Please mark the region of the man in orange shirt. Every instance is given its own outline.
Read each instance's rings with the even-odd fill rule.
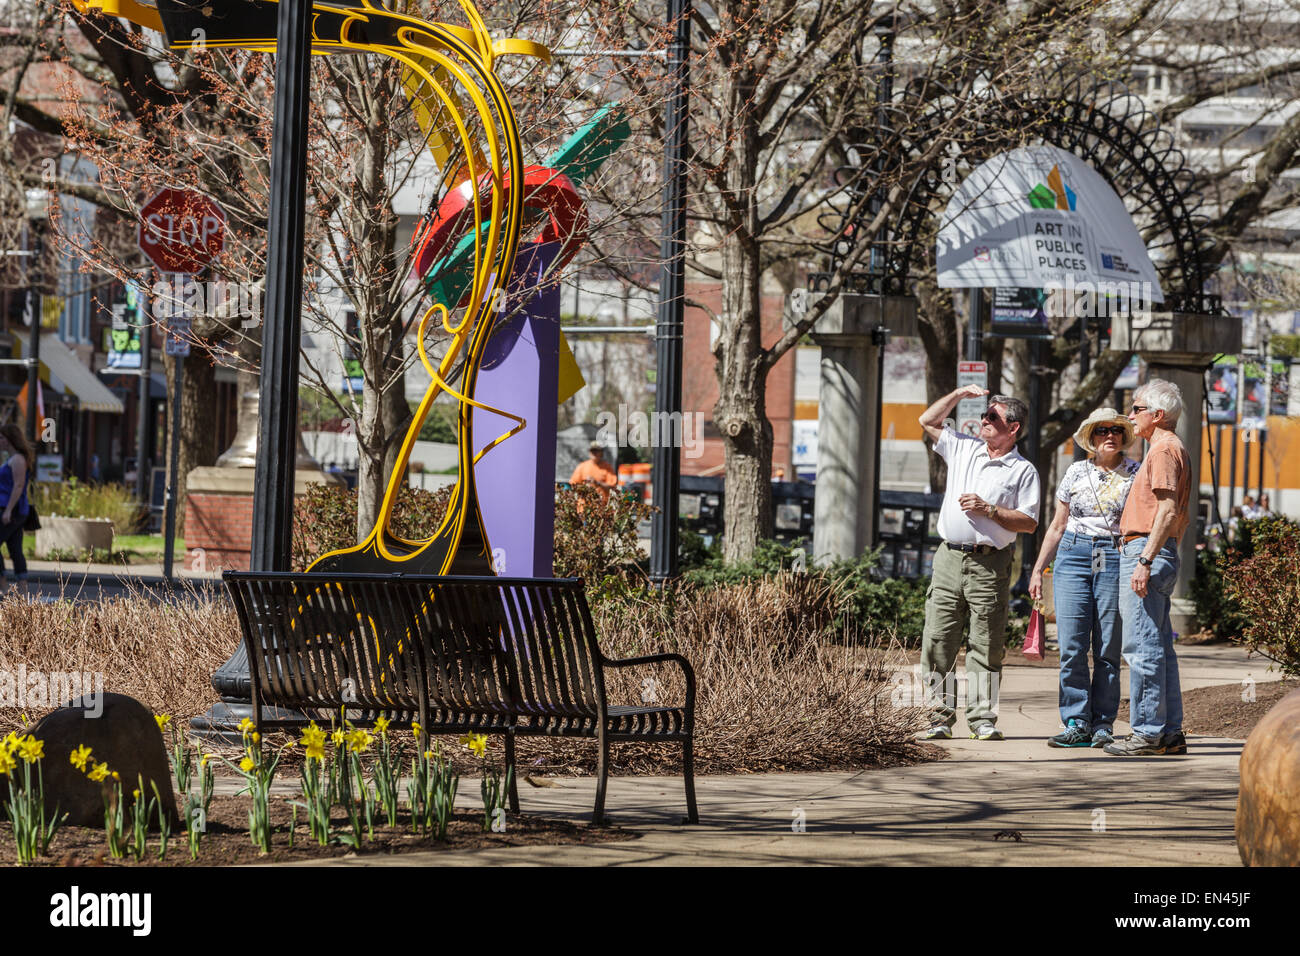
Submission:
[[[1131,678],[1130,721],[1134,732],[1128,739],[1105,745],[1104,753],[1120,755],[1186,754],[1187,746],[1182,727],[1183,709],[1178,668],[1170,619],[1171,594],[1179,573],[1178,541],[1189,525],[1191,492],[1189,455],[1174,429],[1184,409],[1181,393],[1175,384],[1154,378],[1135,391],[1130,415],[1137,435],[1149,442],[1149,450],[1136,475],[1121,518],[1120,610],[1123,627],[1123,655],[1129,665]]]
[[[604,448],[599,441],[592,441],[589,446],[590,459],[582,462],[576,467],[570,479],[570,484],[577,485],[585,482],[595,484],[601,491],[602,502],[608,502],[609,492],[617,487],[617,475],[604,460]]]

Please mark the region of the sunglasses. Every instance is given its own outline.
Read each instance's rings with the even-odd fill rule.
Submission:
[[[990,409],[984,412],[981,416],[981,420],[993,423],[999,423],[1004,420],[995,412]]]
[[[1138,413],[1143,412],[1148,410],[1149,406],[1132,405],[1132,413]]]
[[[1098,426],[1093,429],[1093,437],[1104,437],[1109,436],[1122,437],[1127,433],[1125,428],[1118,426]]]

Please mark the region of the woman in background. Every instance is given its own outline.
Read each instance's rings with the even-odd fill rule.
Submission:
[[[1073,436],[1089,457],[1070,465],[1058,486],[1056,514],[1047,531],[1030,580],[1030,596],[1041,601],[1044,569],[1054,559],[1053,588],[1060,659],[1059,707],[1064,732],[1047,740],[1051,747],[1102,747],[1113,740],[1113,725],[1119,707],[1122,634],[1119,610],[1119,567],[1120,519],[1139,463],[1123,455],[1134,436],[1133,423],[1110,407],[1093,411]],[[1089,675],[1089,656],[1094,667]]]
[[[29,511],[27,484],[34,467],[34,454],[21,429],[12,422],[0,427],[0,454],[8,455],[8,459],[0,468],[0,507],[4,508],[0,516],[0,545],[7,546],[13,565],[18,591],[26,593],[27,565],[22,551],[24,527]],[[0,556],[0,575],[4,574],[3,556]]]

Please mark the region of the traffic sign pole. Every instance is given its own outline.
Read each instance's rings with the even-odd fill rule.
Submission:
[[[169,429],[169,464],[165,508],[164,576],[169,583],[173,581],[173,570],[178,499],[178,478],[182,395],[185,359],[184,355],[178,354],[174,356],[175,367],[171,422]]]
[[[171,414],[168,427],[169,461],[165,506],[164,578],[173,582],[173,571],[178,504],[178,484],[179,456],[185,359],[191,350],[189,340],[192,318],[188,315],[183,318],[169,318],[164,347],[165,354],[174,358],[174,376]]]

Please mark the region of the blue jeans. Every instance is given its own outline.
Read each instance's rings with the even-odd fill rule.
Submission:
[[[1171,594],[1179,572],[1179,559],[1175,539],[1168,539],[1153,561],[1146,596],[1140,598],[1131,589],[1130,578],[1148,542],[1148,538],[1137,538],[1122,545],[1120,568],[1120,611],[1123,624],[1123,656],[1131,669],[1130,722],[1134,731],[1151,740],[1182,730],[1183,709],[1178,669],[1169,614]]]
[[[1093,731],[1100,729],[1112,731],[1119,705],[1122,632],[1119,609],[1120,566],[1119,552],[1111,539],[1096,539],[1067,531],[1061,539],[1053,569],[1052,580],[1061,663],[1059,698],[1060,716],[1067,727],[1072,718]],[[1090,652],[1093,665],[1091,680],[1089,673]]]

